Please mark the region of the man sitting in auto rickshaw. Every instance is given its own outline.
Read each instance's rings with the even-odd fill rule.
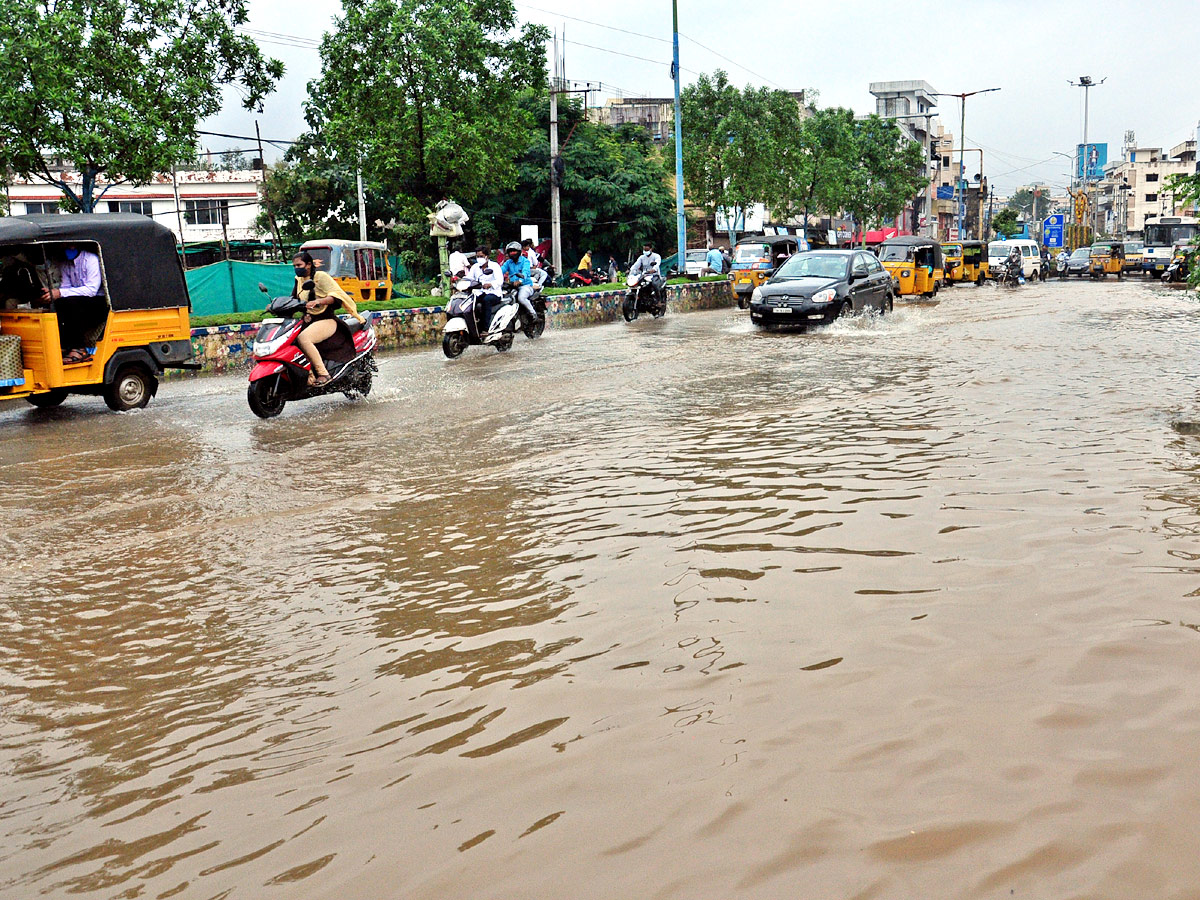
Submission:
[[[72,245],[56,250],[49,261],[56,263],[60,277],[59,287],[43,287],[39,303],[52,308],[57,315],[64,366],[88,362],[93,358],[88,351],[88,338],[104,321],[107,315],[107,302],[104,296],[100,262],[98,254]]]

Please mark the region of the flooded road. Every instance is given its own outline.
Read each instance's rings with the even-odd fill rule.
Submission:
[[[98,399],[72,398],[60,410],[0,407],[0,897],[197,898],[1195,897],[1200,878],[1196,749],[1200,734],[1200,436],[1200,305],[1182,293],[1077,281],[1008,291],[959,287],[940,303],[807,335],[755,333],[736,309],[550,333],[503,356],[475,348],[453,363],[434,350],[388,357],[369,400],[297,403],[271,422],[252,417],[238,377],[167,383],[147,411],[115,416]]]

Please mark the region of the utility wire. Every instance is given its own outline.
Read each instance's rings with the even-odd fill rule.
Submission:
[[[764,76],[750,69],[730,58],[697,41],[684,33],[680,32],[680,36],[699,47],[742,70],[779,89],[786,90],[783,86]]]
[[[527,9],[557,18],[569,20],[629,35],[669,44],[673,41],[653,35],[621,28],[590,20],[555,12],[526,4],[522,3],[515,3],[514,5],[521,8]]]
[[[665,61],[636,55],[613,50],[607,48],[580,42],[572,39],[569,42],[575,46],[583,47],[615,55],[651,63],[658,65],[666,65]],[[699,72],[680,66],[681,71],[687,72],[691,74],[699,76]],[[568,41],[564,40],[564,45]]]

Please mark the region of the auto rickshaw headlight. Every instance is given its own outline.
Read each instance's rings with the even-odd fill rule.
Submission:
[[[901,270],[901,277],[908,277],[912,275],[912,271],[908,269]]]

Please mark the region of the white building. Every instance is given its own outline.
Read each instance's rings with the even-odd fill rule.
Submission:
[[[876,114],[881,117],[895,120],[904,136],[916,142],[923,148],[929,171],[930,184],[923,194],[915,198],[906,214],[905,229],[917,233],[937,235],[943,228],[944,207],[936,201],[936,188],[940,185],[945,167],[941,165],[942,156],[941,143],[948,136],[935,121],[937,106],[937,93],[934,87],[922,80],[871,82],[868,89],[876,99]]]
[[[261,209],[260,196],[263,179],[262,170],[209,171],[199,170],[156,175],[147,185],[112,184],[101,176],[96,185],[96,194],[102,194],[96,206],[96,213],[129,212],[151,216],[179,235],[182,221],[182,236],[187,243],[220,241],[223,236],[222,223],[229,240],[266,240],[269,236],[255,226]],[[11,215],[60,212],[59,203],[63,195],[57,187],[34,179],[16,179],[8,185]],[[78,173],[67,171],[60,175],[75,190],[82,184]],[[175,204],[177,187],[180,205]]]
[[[1113,235],[1141,234],[1147,221],[1160,216],[1195,215],[1194,207],[1180,204],[1168,187],[1171,176],[1192,174],[1196,171],[1197,155],[1197,141],[1189,140],[1179,144],[1166,153],[1160,148],[1127,148],[1120,160],[1106,166],[1104,180],[1097,188],[1099,207],[1103,218],[1102,230]]]

